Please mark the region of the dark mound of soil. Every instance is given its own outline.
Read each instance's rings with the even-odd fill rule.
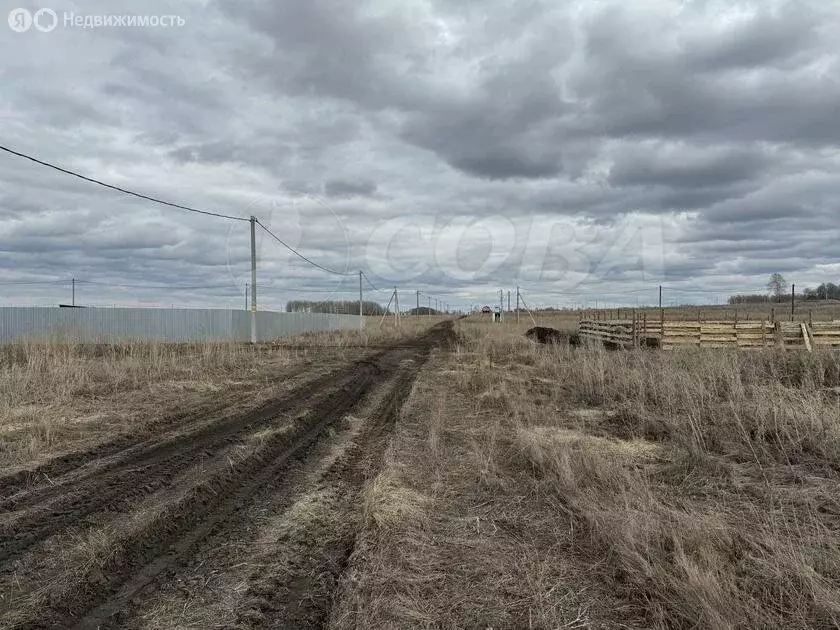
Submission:
[[[549,344],[568,344],[574,346],[578,346],[580,342],[578,334],[547,327],[537,326],[528,330],[524,335],[536,343]]]

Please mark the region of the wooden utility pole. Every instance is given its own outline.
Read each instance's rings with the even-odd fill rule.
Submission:
[[[257,341],[257,291],[256,268],[256,224],[257,220],[255,216],[250,216],[250,223],[251,262],[251,281],[250,285],[251,299],[251,343],[255,344]]]
[[[520,301],[519,286],[517,286],[516,289],[516,318],[517,324],[519,324],[520,310]]]

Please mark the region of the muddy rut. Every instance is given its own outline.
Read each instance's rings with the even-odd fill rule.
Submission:
[[[202,601],[190,625],[213,627],[320,627],[329,615],[332,590],[350,553],[361,514],[359,494],[366,478],[376,472],[390,429],[431,349],[447,344],[452,326],[444,322],[411,344],[396,345],[305,382],[287,394],[241,415],[186,410],[181,420],[154,438],[106,443],[86,453],[77,453],[30,473],[0,480],[0,628],[177,627],[193,602]]]

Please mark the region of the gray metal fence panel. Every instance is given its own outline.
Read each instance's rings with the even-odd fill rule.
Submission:
[[[27,340],[54,340],[84,342],[153,341],[177,342],[210,340],[215,341],[249,341],[251,332],[251,313],[244,311],[216,309],[88,308],[7,307],[0,307],[0,342]],[[264,341],[305,332],[345,329],[357,329],[362,325],[359,316],[345,315],[267,312],[257,312],[258,341]]]

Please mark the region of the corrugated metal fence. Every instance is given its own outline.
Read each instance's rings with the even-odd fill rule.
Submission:
[[[243,310],[201,309],[103,308],[0,307],[0,343],[24,340],[59,340],[102,343],[122,341],[162,341],[175,342],[209,340],[218,341],[250,341],[251,313]],[[283,313],[266,311],[257,313],[257,337],[260,342],[306,332],[346,329],[360,329],[360,316],[316,313]]]

